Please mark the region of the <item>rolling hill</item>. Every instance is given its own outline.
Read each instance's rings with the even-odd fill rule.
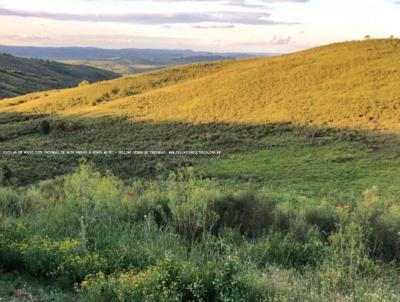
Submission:
[[[334,44],[279,57],[238,60],[180,66],[142,75],[134,75],[72,88],[33,93],[0,101],[0,300],[13,301],[373,301],[399,301],[400,193],[400,40],[390,39]]]
[[[93,82],[112,79],[120,76],[115,73],[95,68],[83,66],[70,65],[44,60],[31,59],[16,57],[6,54],[0,54],[0,98],[11,97],[25,94],[30,92],[69,87],[75,86],[84,80]]]
[[[116,173],[130,176],[154,174],[155,163],[162,160],[169,167],[192,164],[207,175],[224,179],[244,178],[279,188],[286,186],[290,189],[321,194],[360,191],[375,184],[382,185],[389,192],[398,192],[400,164],[398,141],[400,128],[400,99],[397,92],[400,88],[400,40],[390,39],[338,43],[279,57],[249,59],[197,64],[171,68],[143,75],[134,75],[81,87],[30,94],[0,102],[2,150],[34,150],[71,148],[78,150],[221,150],[223,155],[216,157],[150,156],[144,160],[122,156],[94,158],[102,166],[112,167]],[[30,181],[31,173],[38,174],[40,178],[70,170],[69,159],[61,156],[27,158],[25,163],[12,165],[24,181]],[[40,170],[33,171],[32,167],[52,160],[52,171]],[[45,120],[50,123],[50,135],[41,134],[38,127]]]
[[[1,103],[2,111],[9,111],[25,113],[35,112],[43,114],[56,113],[60,115],[105,116],[127,117],[134,120],[177,121],[193,123],[223,122],[230,123],[251,123],[290,122],[301,125],[377,130],[400,131],[400,100],[397,94],[400,76],[399,68],[392,62],[397,62],[400,55],[400,40],[378,40],[337,44],[284,56],[192,65],[173,68],[141,76],[129,76],[106,82],[43,94],[39,93],[10,100],[6,100]],[[36,99],[11,108],[7,105],[28,98]],[[106,93],[110,94],[103,101],[99,101]],[[97,107],[92,106],[92,102],[97,100]]]

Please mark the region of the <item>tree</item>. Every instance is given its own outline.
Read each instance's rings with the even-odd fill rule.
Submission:
[[[41,122],[39,126],[39,131],[43,134],[47,135],[49,134],[51,129],[50,124],[47,120],[45,120]]]
[[[371,36],[369,35],[367,35],[363,38],[366,40],[372,39],[371,38]]]
[[[84,80],[80,82],[79,87],[86,86],[90,84],[91,83],[87,80]]]

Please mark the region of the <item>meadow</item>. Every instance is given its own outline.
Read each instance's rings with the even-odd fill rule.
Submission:
[[[166,151],[219,150],[222,155],[135,155],[23,155],[2,153],[0,159],[0,298],[5,300],[74,301],[399,301],[400,221],[400,130],[399,75],[400,40],[388,39],[340,43],[284,56],[188,65],[65,89],[34,93],[0,101],[0,151],[65,150],[162,150]]]

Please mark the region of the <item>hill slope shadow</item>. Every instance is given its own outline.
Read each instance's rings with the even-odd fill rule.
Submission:
[[[27,184],[71,172],[79,163],[82,158],[92,161],[103,171],[108,170],[123,178],[139,177],[150,178],[157,176],[161,166],[163,171],[172,171],[184,166],[194,166],[199,173],[206,176],[235,181],[307,191],[320,191],[328,194],[329,190],[351,190],[354,186],[359,191],[376,184],[393,191],[395,187],[400,181],[400,157],[399,136],[395,134],[381,134],[345,129],[335,129],[297,126],[290,123],[250,124],[218,123],[194,124],[178,122],[140,122],[122,118],[101,117],[86,119],[81,118],[39,115],[26,115],[15,113],[0,113],[0,163],[10,168],[19,184]],[[170,155],[168,151],[218,151],[222,154],[180,154]],[[161,150],[161,154],[128,154],[133,151],[145,152]],[[37,154],[32,152],[51,151],[47,153]]]

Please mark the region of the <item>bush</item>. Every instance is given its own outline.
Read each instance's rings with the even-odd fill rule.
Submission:
[[[294,267],[298,268],[306,266],[315,266],[321,263],[327,252],[326,246],[317,238],[310,237],[305,243],[297,242],[286,235],[279,233],[272,233],[256,243],[251,250],[251,256],[257,265],[264,268],[268,264],[273,264],[288,267]]]
[[[322,204],[320,205],[314,205],[306,208],[305,215],[305,221],[310,224],[317,226],[323,238],[327,240],[330,235],[336,230],[336,226],[338,222],[338,218],[335,212],[335,208],[327,204]]]
[[[79,83],[79,87],[81,87],[89,85],[91,83],[87,80],[84,80]]]
[[[372,233],[373,255],[376,257],[390,262],[394,259],[400,263],[400,207],[397,205],[393,205],[389,207],[385,213],[381,213],[380,215],[376,217],[372,223]]]
[[[211,210],[213,211],[218,215],[218,219],[215,228],[217,231],[222,228],[227,227],[234,228],[238,228],[243,235],[254,237],[262,235],[267,229],[272,227],[275,222],[275,218],[274,214],[275,206],[274,202],[266,197],[262,198],[250,192],[243,192],[245,193],[233,194],[231,193],[225,194],[211,203]]]
[[[44,209],[49,206],[49,201],[38,186],[32,186],[22,193],[20,199],[21,208],[24,214],[28,214],[39,212],[39,211]]]
[[[45,134],[43,135],[48,135],[50,133],[51,129],[50,123],[46,120],[42,121],[39,125],[39,129],[40,133]]]
[[[113,87],[111,93],[112,91],[112,94],[116,95],[117,94],[121,91],[120,90],[118,87]]]
[[[103,274],[99,274],[91,276],[85,281],[82,284],[81,290],[83,301],[127,301],[131,302],[138,301],[154,302],[165,301],[249,301],[249,285],[236,259],[228,259],[220,264],[213,263],[197,264],[167,259],[157,265],[139,273],[130,272],[113,275],[107,277]]]
[[[130,212],[132,212],[133,220],[137,222],[144,221],[148,217],[152,217],[156,223],[159,227],[166,226],[170,221],[172,217],[168,199],[161,196],[154,191],[149,190],[142,193],[142,195],[137,197],[131,201],[130,208]]]
[[[0,214],[16,216],[21,214],[22,210],[20,201],[20,197],[18,193],[11,188],[5,187],[0,187]]]
[[[0,269],[4,269],[8,271],[17,269],[22,270],[24,269],[23,265],[22,258],[19,252],[19,242],[15,240],[10,239],[10,237],[3,233],[4,229],[0,234]]]
[[[109,93],[108,92],[99,97],[95,99],[95,103],[97,104],[98,103],[106,102],[110,100],[110,98],[111,98]]]
[[[70,286],[77,282],[81,282],[85,276],[101,271],[105,271],[106,261],[97,254],[88,252],[80,242],[76,240],[71,240],[55,241],[43,238],[35,237],[18,241],[3,236],[0,236],[1,247],[0,252],[2,264],[8,267],[23,269],[35,276],[45,277],[57,280],[61,285]]]
[[[12,177],[12,172],[10,168],[6,165],[4,164],[0,169],[0,183],[9,181]]]
[[[368,232],[364,235],[368,237],[365,243],[369,244],[368,248],[372,256],[387,261],[395,260],[400,261],[400,208],[397,202],[391,201],[383,201],[380,197],[378,187],[374,187],[364,192],[364,199],[360,202],[358,202],[353,214],[354,220],[360,223],[369,225]]]
[[[211,232],[217,220],[217,214],[210,209],[210,198],[208,198],[207,193],[201,190],[197,190],[194,192],[190,192],[187,199],[180,200],[180,198],[173,198],[169,204],[172,216],[172,223],[178,233],[181,235],[192,244],[205,232]]]

